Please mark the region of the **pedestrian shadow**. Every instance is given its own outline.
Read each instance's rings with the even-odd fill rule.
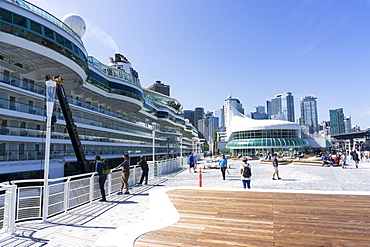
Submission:
[[[112,200],[108,200],[110,201],[106,201],[109,203],[122,204],[137,204],[138,202],[126,200],[124,201]]]
[[[135,196],[149,196],[149,193],[134,193],[136,194],[132,194]]]

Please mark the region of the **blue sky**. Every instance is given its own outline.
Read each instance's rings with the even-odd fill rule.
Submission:
[[[221,109],[224,99],[230,94],[241,101],[247,113],[253,111],[255,106],[262,105],[277,94],[289,91],[294,94],[296,118],[300,116],[299,101],[302,96],[315,95],[318,99],[319,121],[329,120],[329,109],[343,108],[345,115],[351,116],[353,125],[360,125],[362,129],[370,126],[370,1],[362,0],[168,0],[107,0],[103,1],[71,0],[29,0],[33,3],[60,18],[69,13],[75,13],[83,17],[87,25],[87,31],[83,38],[88,53],[105,63],[110,62],[108,58],[118,51],[127,57],[138,72],[143,87],[147,87],[159,80],[171,86],[171,96],[181,102],[186,110],[203,107],[207,110]]]

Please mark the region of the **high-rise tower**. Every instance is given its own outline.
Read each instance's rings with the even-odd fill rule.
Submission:
[[[340,109],[329,110],[330,120],[330,131],[331,135],[337,135],[335,134],[345,133],[345,129],[344,118],[343,108],[338,108]]]
[[[267,101],[267,109],[271,119],[276,119],[289,121],[293,122],[295,121],[294,106],[294,98],[291,92],[287,92],[282,94],[277,94],[271,101]]]
[[[204,117],[204,108],[200,107],[196,107],[198,108],[195,108],[193,118],[194,127],[198,129],[198,121],[199,119],[203,119]]]
[[[317,133],[318,133],[319,129],[318,124],[318,120],[317,103],[316,99],[318,99],[313,95],[309,96],[306,96],[301,98],[300,104],[301,116],[301,124],[307,126],[310,134]]]
[[[239,99],[233,98],[230,95],[225,99],[223,107],[224,111],[224,123],[226,128],[229,124],[230,124],[232,115],[231,112],[234,110],[236,110],[243,114],[244,114],[244,110],[241,103],[240,103]]]

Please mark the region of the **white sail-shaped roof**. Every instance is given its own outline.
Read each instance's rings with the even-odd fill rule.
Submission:
[[[230,124],[226,127],[227,137],[229,138],[233,132],[239,131],[254,130],[280,129],[301,130],[301,126],[299,124],[292,122],[281,120],[255,120],[248,117],[244,115],[235,109],[232,109],[229,114],[231,119]]]

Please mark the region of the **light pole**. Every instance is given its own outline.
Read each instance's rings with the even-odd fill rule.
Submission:
[[[182,134],[180,137],[180,154],[181,160],[183,158],[182,145]]]
[[[152,154],[153,166],[155,163],[155,135],[156,127],[156,123],[153,122],[152,125],[152,134],[153,138],[152,149]]]
[[[46,113],[47,117],[46,136],[45,150],[44,173],[44,183],[43,206],[43,214],[42,218],[45,223],[46,220],[48,215],[49,193],[49,187],[48,183],[49,169],[50,148],[51,130],[51,121],[54,103],[56,87],[56,82],[52,80],[47,80],[46,83],[46,107],[47,111]]]

